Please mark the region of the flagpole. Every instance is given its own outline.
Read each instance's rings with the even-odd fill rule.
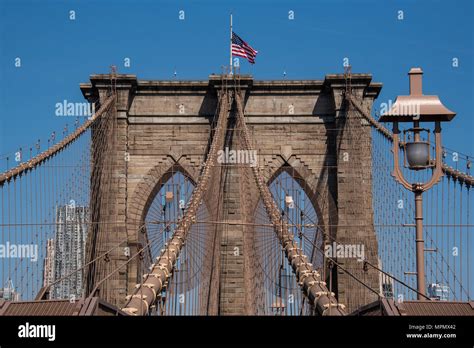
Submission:
[[[230,15],[230,75],[234,74],[233,73],[232,62],[232,31],[233,33],[232,27],[232,23],[233,19],[232,16],[232,12]]]

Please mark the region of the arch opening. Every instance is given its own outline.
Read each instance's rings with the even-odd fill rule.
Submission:
[[[165,286],[151,314],[156,315],[197,315],[206,313],[210,287],[211,261],[206,256],[213,250],[213,230],[205,223],[196,223],[192,225],[169,280]],[[142,259],[142,274],[148,273],[150,268],[156,259],[163,254],[167,243],[170,239],[186,211],[195,186],[194,182],[181,167],[174,166],[164,174],[154,190],[154,193],[146,206],[143,221],[143,228],[140,234],[141,239],[140,244],[145,247]],[[209,213],[206,204],[202,203],[197,210],[196,221],[205,221],[209,219]]]
[[[269,219],[262,200],[257,205],[255,216],[254,252],[256,256],[255,277],[260,285],[260,290],[257,303],[257,314],[278,315],[312,315],[313,311],[301,290],[291,267],[288,263],[284,252]],[[282,167],[271,179],[268,186],[285,222],[289,224],[291,233],[315,269],[324,274],[323,232],[319,225],[319,215],[308,192],[308,188],[303,179],[295,174],[291,167]]]

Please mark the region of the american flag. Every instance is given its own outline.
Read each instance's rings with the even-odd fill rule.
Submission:
[[[232,32],[232,55],[242,57],[247,59],[251,64],[255,64],[255,58],[258,52],[258,51],[255,50],[250,46],[236,34],[237,33]]]

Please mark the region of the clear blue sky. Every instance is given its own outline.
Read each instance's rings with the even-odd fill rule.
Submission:
[[[473,1],[372,0],[252,1],[156,1],[128,0],[40,1],[0,0],[0,154],[14,151],[21,145],[31,145],[40,137],[43,143],[53,130],[60,134],[66,121],[71,126],[75,121],[55,116],[55,104],[64,100],[76,102],[83,101],[79,88],[79,82],[87,82],[90,74],[108,72],[110,64],[118,65],[119,73],[134,73],[141,79],[171,79],[176,68],[178,79],[206,79],[210,73],[219,73],[221,65],[228,64],[229,12],[234,12],[234,30],[260,52],[254,67],[243,61],[241,72],[253,74],[256,79],[280,79],[285,69],[288,79],[322,79],[325,74],[343,72],[343,57],[349,57],[354,72],[372,73],[375,80],[385,84],[376,105],[408,92],[407,73],[410,67],[421,66],[424,70],[424,90],[426,94],[438,94],[446,106],[458,113],[453,123],[444,126],[444,145],[461,152],[474,155],[473,135],[474,123],[471,105],[473,101]],[[125,68],[122,63],[126,57],[131,58],[131,68]],[[452,67],[452,58],[459,58],[459,68]],[[21,68],[15,68],[15,57],[21,57]],[[74,22],[69,19],[69,10],[77,12]],[[179,10],[185,10],[185,20],[179,20]],[[289,10],[294,11],[294,20],[287,19]],[[403,11],[404,20],[397,19],[399,10]]]

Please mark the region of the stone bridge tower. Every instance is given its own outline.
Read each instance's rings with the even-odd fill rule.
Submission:
[[[312,202],[318,217],[318,222],[327,234],[327,242],[335,238],[339,243],[364,244],[367,259],[377,265],[377,243],[373,225],[372,188],[371,128],[359,115],[347,112],[344,97],[346,86],[344,75],[326,75],[325,80],[255,80],[250,76],[241,76],[240,87],[245,94],[245,116],[258,153],[258,160],[269,184],[283,170],[287,170],[300,184]],[[209,142],[211,122],[217,108],[217,97],[221,82],[221,75],[211,75],[207,81],[187,81],[139,80],[133,75],[117,75],[114,85],[117,91],[116,136],[113,173],[116,188],[105,201],[113,201],[113,209],[100,208],[102,217],[116,222],[112,230],[99,230],[98,233],[112,233],[114,237],[107,239],[112,244],[122,240],[132,255],[140,246],[139,231],[151,203],[170,168],[182,167],[193,182],[198,180],[199,166],[203,161]],[[245,241],[243,229],[235,226],[222,231],[220,254],[226,256],[236,245],[244,247],[240,259],[221,257],[220,266],[221,292],[217,295],[219,304],[210,314],[252,314],[250,294],[245,294],[245,283],[250,281],[246,266]],[[363,304],[375,300],[371,292],[355,283],[342,271],[334,268],[326,274],[332,274],[333,288],[341,303],[346,304],[350,311]],[[239,195],[239,173],[229,171],[226,176],[223,219],[230,221],[251,221],[239,207],[246,198]],[[111,287],[100,295],[119,306],[138,280],[138,263],[132,263],[120,270]],[[351,92],[359,98],[364,108],[370,110],[381,89],[381,84],[371,82],[370,74],[351,74]],[[91,75],[89,84],[81,84],[81,91],[88,100],[104,100],[111,85],[111,75]],[[360,275],[374,290],[379,291],[379,278],[370,271]],[[361,272],[356,260],[338,258],[337,262],[347,269]],[[123,254],[111,255],[112,262],[126,261],[127,257]],[[232,269],[232,279],[225,275],[227,269]]]

